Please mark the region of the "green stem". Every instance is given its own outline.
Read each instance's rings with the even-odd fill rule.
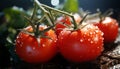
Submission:
[[[67,12],[56,9],[43,4],[41,4],[42,6],[51,10],[53,10],[60,13],[70,16],[72,18],[73,22],[72,22],[74,26],[74,29],[77,29],[78,28],[75,20],[73,15]]]
[[[50,13],[44,8],[43,8],[41,3],[37,0],[35,0],[35,2],[39,7],[42,11],[43,10],[46,16],[47,20],[48,20],[50,25],[54,24],[54,22],[51,17]]]
[[[105,18],[105,17],[109,16],[113,14],[113,9],[110,9],[108,10],[102,14],[102,12],[99,16],[100,18],[100,22],[99,20],[100,24]]]
[[[45,13],[48,21],[49,21],[51,27],[54,23],[54,22],[52,18],[50,13],[47,12]]]
[[[33,20],[33,19],[36,15],[37,10],[37,6],[35,2],[34,4],[34,8],[33,13],[31,17],[31,20]]]
[[[74,30],[76,30],[78,27],[76,22],[73,15],[72,17],[71,15],[71,17],[73,21],[74,22],[72,22],[74,26]]]
[[[28,17],[24,17],[28,20],[28,23],[32,26],[34,34],[36,31],[35,29],[36,29],[34,24]]]
[[[111,16],[109,15],[113,14],[113,9],[110,9],[108,10],[104,13],[103,14],[104,17]]]
[[[67,12],[56,9],[43,4],[41,4],[42,6],[51,10],[53,10],[60,13],[70,16],[74,16],[73,15]]]
[[[50,26],[42,31],[44,33],[53,28],[55,25],[51,26]]]
[[[39,20],[38,19],[36,23],[40,23],[44,20],[45,16],[44,14]]]
[[[86,18],[89,14],[88,12],[82,19],[79,24],[78,26],[80,26],[83,22],[83,20],[84,22]]]
[[[53,13],[52,10],[48,10],[50,13],[53,24],[55,20],[55,18],[52,13]]]
[[[35,0],[35,2],[39,7],[40,8],[46,13],[48,21],[51,21],[54,26],[54,22],[52,18],[51,17],[51,16],[48,11],[43,8],[44,7],[50,10],[52,10],[69,16],[72,18],[73,22],[72,22],[74,26],[74,30],[76,30],[78,27],[73,15],[67,12],[56,9],[43,4],[42,4],[37,0]]]
[[[39,32],[39,24],[37,24],[36,27],[35,37],[37,37],[38,38],[40,30]]]

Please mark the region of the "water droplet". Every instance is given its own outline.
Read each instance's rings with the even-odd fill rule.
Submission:
[[[98,30],[99,29],[98,26],[94,26],[96,27],[94,28]]]
[[[45,44],[42,44],[43,47],[45,47]]]
[[[102,36],[105,34],[102,32],[101,35]]]
[[[98,33],[100,31],[97,30],[94,32]]]
[[[54,42],[56,43],[58,41],[55,40]]]
[[[90,41],[90,38],[87,40]]]
[[[99,47],[98,45],[97,49],[101,48]]]
[[[94,41],[90,41],[91,45],[93,42]]]
[[[80,42],[83,42],[83,39],[80,39]]]
[[[90,32],[90,36],[91,35],[94,33]]]
[[[15,37],[18,39],[19,37],[20,36]]]
[[[33,47],[33,50],[35,50],[35,47]]]
[[[98,37],[99,36],[95,36],[93,40],[96,42],[99,40]]]

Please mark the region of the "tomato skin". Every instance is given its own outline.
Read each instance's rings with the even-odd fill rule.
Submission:
[[[117,37],[118,33],[118,22],[114,19],[110,17],[106,17],[105,20],[104,20],[100,23],[95,23],[95,25],[99,27],[100,30],[104,33],[103,38],[104,36],[104,41],[105,43],[109,43],[114,42]]]
[[[61,32],[58,37],[58,45],[60,52],[63,56],[64,58],[70,61],[75,62],[85,62],[90,61],[95,59],[100,55],[103,50],[103,36],[102,32],[98,29],[99,28],[92,25],[88,25],[86,26],[80,30],[73,31],[67,30],[65,30],[61,31]]]
[[[35,37],[29,34],[22,32],[19,33],[16,39],[16,44],[15,49],[18,56],[23,60],[30,63],[43,63],[48,61],[54,57],[56,55],[57,51],[56,43],[57,41],[57,37],[54,31],[52,30],[50,30],[44,34],[52,39],[44,38],[40,38],[40,45],[38,45],[38,43]],[[32,28],[31,27],[27,27],[26,30],[28,31],[32,31]]]

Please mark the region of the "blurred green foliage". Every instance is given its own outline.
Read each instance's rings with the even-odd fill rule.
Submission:
[[[12,7],[14,8],[8,8],[4,10],[6,20],[7,20],[9,26],[15,28],[15,29],[22,28],[27,24],[25,23],[26,21],[24,17],[26,14],[26,12],[20,8],[16,7]]]
[[[63,5],[63,10],[71,13],[75,13],[79,12],[79,7],[78,0],[65,0],[64,7]]]
[[[1,23],[0,24],[0,46],[2,46],[6,47],[10,54],[10,59],[12,59],[11,62],[13,62],[17,63],[19,60],[19,59],[15,53],[15,48],[14,50],[15,45],[14,47],[15,43],[14,45],[16,37],[16,36],[19,32],[19,29],[21,29],[28,25],[26,20],[25,20],[24,16],[28,16],[27,11],[23,10],[22,8],[16,7],[10,7],[12,8],[7,8],[3,10],[4,11],[0,13],[3,15],[0,15],[0,19]],[[7,52],[8,51],[4,51],[3,53]],[[8,58],[6,57],[1,57],[4,58]],[[2,65],[2,62],[1,63]]]

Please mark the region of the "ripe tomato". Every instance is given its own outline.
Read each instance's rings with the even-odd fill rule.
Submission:
[[[67,27],[63,24],[69,25],[70,27],[71,23],[70,18],[69,16],[64,16],[66,17],[62,17],[58,18],[57,22],[55,23],[57,23],[55,27],[56,34],[59,35],[60,32],[65,28]]]
[[[67,27],[63,24],[67,24],[65,25],[69,26],[73,23],[71,23],[71,18],[68,16],[63,16],[65,17],[61,16],[63,17],[59,17],[56,22],[57,23],[55,29],[57,35],[59,35],[60,32],[65,28]],[[79,14],[76,13],[73,15],[77,24],[78,23],[81,21],[81,18]]]
[[[46,38],[42,38],[44,37],[39,38],[40,40],[40,45],[39,45],[37,40],[36,37],[21,31],[18,35],[16,39],[16,45],[15,49],[18,56],[23,60],[30,63],[39,63],[46,62],[53,58],[57,52],[56,41],[57,41],[57,37],[54,31],[52,30],[50,30],[48,31],[44,34],[52,39]],[[27,31],[32,32],[33,30],[31,26],[24,29]],[[45,28],[44,26],[40,26],[40,30],[46,29]]]
[[[94,24],[99,27],[99,29],[104,33],[103,37],[104,35],[104,42],[107,43],[114,42],[118,34],[118,22],[114,19],[110,17],[105,17],[105,18],[100,24],[99,22]]]
[[[62,30],[58,37],[58,46],[60,50],[60,52],[63,56],[66,59],[73,62],[84,62],[96,59],[101,53],[103,50],[103,34],[99,29],[98,27],[90,24],[91,25],[88,25],[84,27],[81,29],[73,31],[68,30],[64,29],[63,32]]]

